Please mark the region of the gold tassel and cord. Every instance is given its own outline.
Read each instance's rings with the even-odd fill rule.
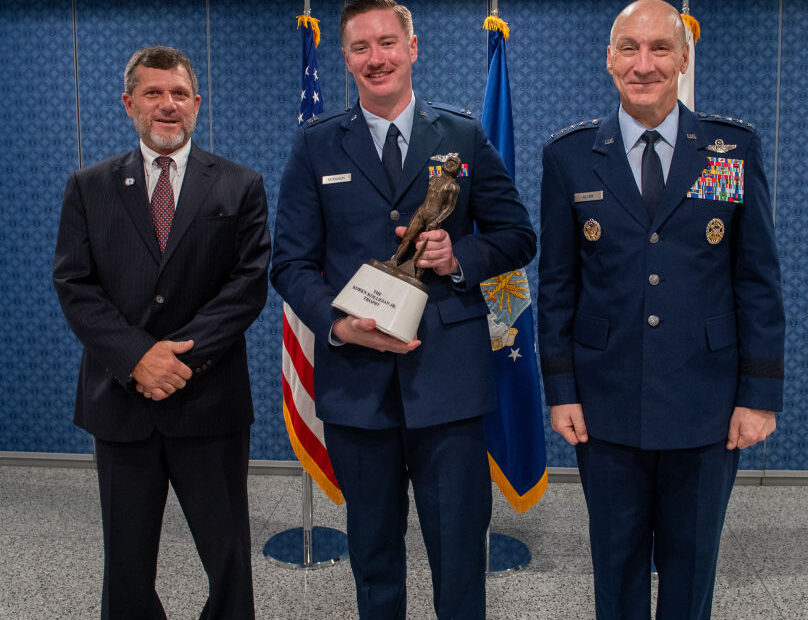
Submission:
[[[498,17],[490,14],[486,19],[483,25],[483,28],[490,31],[498,31],[502,33],[505,41],[507,42],[509,35],[509,28],[507,22]]]
[[[700,24],[695,18],[688,14],[681,14],[681,17],[686,27],[692,32],[694,44],[697,42],[700,37]]]
[[[320,35],[319,20],[315,18],[305,15],[299,15],[297,18],[297,28],[299,29],[301,25],[305,27],[308,26],[312,28],[315,46],[316,48],[319,44],[320,40]]]

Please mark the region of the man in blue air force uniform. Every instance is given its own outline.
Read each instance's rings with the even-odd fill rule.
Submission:
[[[551,136],[543,155],[539,313],[542,374],[554,429],[575,445],[589,514],[598,619],[649,618],[651,548],[660,579],[657,618],[709,619],[720,535],[741,449],[762,440],[775,429],[775,413],[782,405],[784,316],[769,194],[762,167],[760,141],[750,126],[738,120],[693,113],[677,102],[677,79],[689,62],[683,23],[674,7],[659,0],[642,0],[627,7],[614,21],[606,65],[620,94],[621,107],[606,119],[580,123]]]
[[[361,0],[345,6],[340,22],[345,61],[358,86],[359,102],[352,110],[309,123],[297,136],[281,183],[271,279],[276,289],[315,335],[315,398],[318,416],[324,420],[327,449],[347,503],[349,549],[361,618],[405,618],[405,534],[408,508],[408,484],[411,479],[433,577],[435,609],[439,618],[483,618],[485,614],[484,540],[491,509],[490,479],[483,437],[482,415],[497,407],[484,300],[479,289],[480,281],[528,263],[535,253],[536,235],[503,164],[478,124],[462,111],[432,104],[412,95],[411,69],[418,52],[409,10],[391,0]],[[425,197],[429,180],[449,153],[457,153],[466,167],[457,179],[460,189],[456,207],[440,229],[421,233],[417,245],[428,244],[417,266],[427,268],[423,278],[429,297],[416,339],[406,344],[376,330],[373,320],[347,317],[329,304],[364,261],[392,257],[409,220]]]

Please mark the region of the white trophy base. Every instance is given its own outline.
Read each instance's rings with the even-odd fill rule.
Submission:
[[[404,342],[409,342],[415,338],[427,299],[424,285],[414,278],[404,275],[404,279],[392,273],[394,269],[373,260],[369,263],[364,263],[345,286],[332,303],[334,307],[354,317],[374,319],[379,330]]]

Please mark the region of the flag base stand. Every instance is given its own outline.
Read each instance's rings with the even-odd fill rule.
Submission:
[[[309,561],[305,561],[305,554],[302,549],[304,545],[304,531],[302,527],[298,527],[283,531],[271,537],[264,545],[263,554],[272,563],[292,569],[317,569],[335,565],[338,561],[347,559],[347,538],[345,533],[335,529],[324,527],[313,527],[311,533],[311,544],[312,548]]]
[[[264,544],[263,556],[273,563],[291,569],[315,569],[328,567],[348,558],[347,535],[336,529],[324,527],[313,527],[312,477],[304,471],[302,478],[303,527],[288,529],[273,536]]]
[[[531,562],[531,555],[527,546],[517,538],[503,534],[493,533],[489,530],[487,537],[487,568],[486,575],[491,576],[497,576],[516,571],[525,567]]]

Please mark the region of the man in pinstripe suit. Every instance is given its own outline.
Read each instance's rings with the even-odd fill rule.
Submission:
[[[173,48],[153,47],[135,52],[126,69],[123,103],[140,136],[140,147],[73,173],[67,183],[55,258],[54,283],[68,323],[84,346],[77,393],[75,423],[95,437],[105,549],[102,618],[166,618],[155,585],[160,529],[170,481],[185,514],[209,580],[209,596],[200,618],[254,618],[246,480],[250,427],[253,417],[244,332],[265,305],[270,244],[266,222],[267,206],[261,175],[197,148],[190,140],[201,100],[194,70],[186,56]]]

